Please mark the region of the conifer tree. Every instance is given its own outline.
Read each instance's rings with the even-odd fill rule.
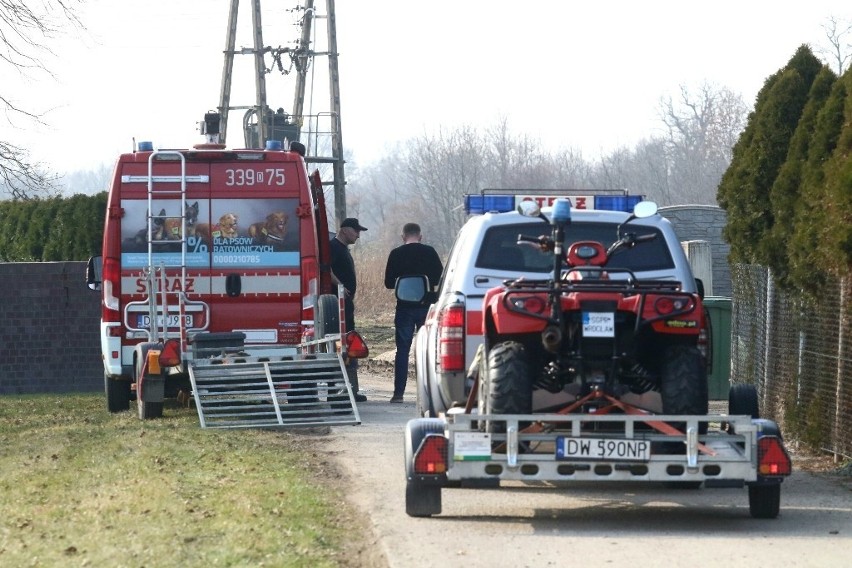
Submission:
[[[807,45],[802,45],[785,67],[767,79],[757,98],[754,111],[750,115],[745,132],[735,146],[731,165],[723,176],[719,189],[718,198],[720,205],[728,211],[728,223],[723,234],[731,245],[731,261],[737,262],[763,263],[765,250],[761,245],[774,224],[770,199],[770,190],[786,157],[791,139],[801,116],[813,81],[823,66]]]

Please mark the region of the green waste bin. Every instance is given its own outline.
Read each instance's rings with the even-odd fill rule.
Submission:
[[[712,328],[711,336],[712,346],[712,369],[708,377],[709,400],[727,400],[728,396],[731,360],[731,321],[732,299],[727,297],[705,297],[703,303],[710,316]]]

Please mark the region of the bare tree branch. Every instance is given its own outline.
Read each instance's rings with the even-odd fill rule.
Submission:
[[[662,99],[660,105],[660,118],[666,128],[665,145],[664,149],[667,166],[670,191],[677,192],[679,200],[711,204],[715,202],[716,187],[731,159],[732,148],[745,125],[748,109],[741,96],[725,88],[720,88],[704,83],[694,92],[681,85],[679,100],[675,101],[670,97]]]
[[[820,47],[816,50],[831,62],[829,63],[839,76],[843,74],[844,70],[847,68],[852,57],[852,43],[848,40],[852,38],[852,22],[847,21],[845,22],[840,21],[834,16],[830,16],[827,21],[822,27],[825,32],[829,47],[828,48]]]
[[[51,196],[58,195],[59,191],[55,187],[55,183],[58,179],[56,175],[44,172],[39,164],[31,163],[25,159],[27,154],[24,150],[16,146],[0,141],[0,185],[5,186],[6,190],[13,199],[29,199],[37,195]]]
[[[63,33],[63,27],[69,24],[75,28],[83,28],[75,12],[75,4],[80,4],[82,0],[0,0],[0,66],[16,71],[21,80],[28,80],[29,73],[36,70],[52,75],[42,58],[53,55],[48,42]],[[41,195],[57,194],[55,184],[57,177],[43,169],[40,164],[29,162],[29,151],[12,141],[0,141],[0,190],[0,195],[7,193],[14,199],[26,199]],[[8,123],[13,125],[13,117],[19,117],[42,124],[41,115],[25,108],[11,99],[7,93],[0,92],[0,106]],[[4,81],[0,88],[12,83],[9,71],[3,73]]]

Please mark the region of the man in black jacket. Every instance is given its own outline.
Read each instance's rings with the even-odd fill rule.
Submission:
[[[347,332],[355,329],[354,310],[354,298],[357,288],[356,275],[354,262],[348,247],[356,243],[360,236],[360,232],[368,230],[355,218],[345,218],[341,224],[338,232],[330,242],[332,281],[334,285],[342,284],[344,288],[344,304],[345,328]],[[358,363],[357,359],[352,359],[347,367],[347,374],[357,402],[365,402],[367,399],[366,395],[360,394],[357,369]]]
[[[429,280],[429,290],[433,290],[440,279],[443,269],[440,258],[434,248],[421,243],[422,236],[420,226],[414,223],[404,224],[402,237],[404,244],[392,250],[388,258],[385,274],[385,287],[394,290],[397,279],[402,276],[425,275]],[[390,402],[401,404],[407,381],[409,354],[414,333],[425,321],[429,306],[435,300],[431,291],[422,303],[397,301],[394,324],[396,349],[394,372],[394,392]]]

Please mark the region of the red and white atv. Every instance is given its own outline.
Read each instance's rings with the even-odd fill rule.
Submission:
[[[589,412],[609,403],[607,398],[626,399],[641,407],[669,414],[707,414],[708,396],[706,361],[698,343],[706,339],[706,315],[699,294],[682,291],[680,281],[639,281],[631,270],[619,267],[619,252],[656,238],[656,233],[631,232],[630,221],[655,215],[658,207],[652,202],[640,202],[631,216],[617,228],[616,241],[608,247],[596,241],[571,241],[570,203],[566,200],[558,200],[549,220],[532,201],[523,203],[522,214],[539,217],[552,224],[552,236],[518,236],[519,247],[530,244],[553,254],[553,274],[549,280],[513,280],[486,292],[483,314],[485,339],[479,385],[478,405],[480,414],[524,414],[554,410],[582,400],[579,410]]]

